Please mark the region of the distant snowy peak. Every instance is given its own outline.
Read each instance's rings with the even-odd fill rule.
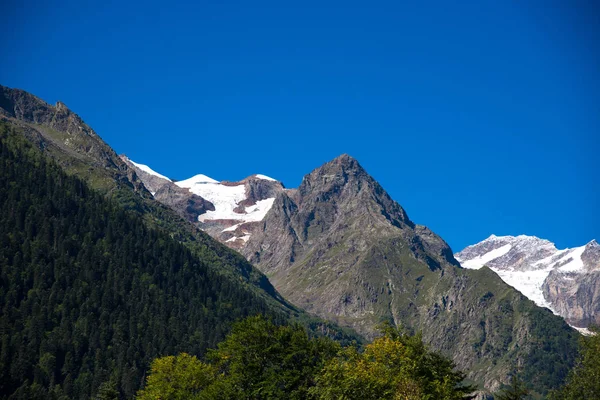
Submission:
[[[268,180],[266,181],[279,182],[275,179],[265,175],[259,174],[252,175],[238,182],[218,181],[214,179],[203,174],[198,174],[188,179],[180,181],[175,182],[178,186],[191,189],[194,185],[208,183],[225,183],[232,184],[242,183],[248,180],[253,179]]]
[[[493,235],[479,243],[468,247],[454,256],[464,268],[477,269],[485,265],[493,269],[506,270],[520,270],[525,271],[547,269],[558,269],[564,272],[572,272],[583,271],[586,267],[582,259],[583,254],[586,250],[592,251],[599,246],[594,239],[586,245],[569,249],[558,250],[553,242],[533,236],[522,235],[516,236],[497,236]]]
[[[198,174],[182,181],[173,181],[155,171],[146,165],[133,162],[124,155],[120,157],[133,168],[146,187],[157,200],[172,208],[189,221],[196,223],[199,227],[214,237],[232,248],[239,249],[245,245],[256,225],[263,220],[267,213],[271,209],[277,194],[285,190],[282,183],[271,177],[261,174],[254,174],[238,182],[224,181],[219,181],[203,174]]]
[[[500,236],[492,235],[481,242],[466,248],[455,256],[464,268],[478,269],[485,265],[491,268],[503,269],[507,268],[532,269],[536,269],[536,262],[550,256],[554,255],[558,251],[553,243],[547,240],[532,236],[523,235],[515,236]]]
[[[586,281],[588,275],[600,270],[600,245],[594,240],[583,246],[560,250],[550,241],[532,236],[523,235],[515,236],[500,236],[492,235],[479,243],[468,247],[454,255],[464,268],[475,269],[487,266],[497,273],[505,282],[518,290],[538,305],[546,307],[563,316],[577,325],[588,320],[573,317],[573,313],[563,304],[574,303],[573,299],[569,300],[570,292],[575,293],[575,281]],[[562,289],[548,290],[549,281],[555,282],[553,289],[557,286],[556,282],[560,281]],[[596,315],[592,308],[586,315]]]

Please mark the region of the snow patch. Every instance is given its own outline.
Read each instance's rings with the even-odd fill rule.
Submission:
[[[512,246],[511,244],[507,244],[489,252],[467,261],[461,262],[461,267],[469,269],[478,269],[482,267],[487,263],[506,254],[511,250]]]
[[[573,249],[568,256],[573,259],[566,264],[557,269],[561,272],[581,272],[584,268],[584,264],[581,258],[582,255],[585,250],[585,246],[584,246]]]
[[[516,289],[539,306],[548,308],[556,313],[548,301],[544,298],[542,286],[545,280],[553,268],[548,266],[547,268],[530,271],[504,270],[498,269],[493,269],[501,278],[506,283]]]
[[[176,182],[174,183],[178,186],[184,188],[190,188],[190,189],[199,184],[210,183],[218,183],[218,181],[203,174],[198,174],[188,179]]]
[[[154,176],[164,179],[168,181],[172,181],[170,179],[165,176],[158,173],[150,168],[149,166],[142,164],[137,163],[129,159],[129,160],[134,166],[147,173]]]
[[[213,182],[194,183],[189,189],[193,193],[211,202],[215,207],[215,211],[208,211],[198,217],[199,221],[203,222],[207,220],[226,219],[241,219],[242,215],[233,211],[239,205],[237,204],[245,199],[245,189],[244,185],[228,186]]]
[[[231,185],[224,185],[219,183],[215,180],[204,175],[198,175],[184,181],[174,183],[183,188],[187,188],[193,193],[211,202],[215,207],[215,211],[208,211],[198,217],[199,222],[203,222],[213,220],[240,220],[244,222],[248,222],[261,221],[272,206],[275,198],[271,198],[257,201],[255,205],[246,207],[242,212],[236,212],[235,209],[239,209],[239,203],[246,199],[245,184]],[[234,231],[238,226],[226,228],[224,231]]]
[[[587,336],[591,336],[595,334],[587,328],[582,328],[574,326],[571,326],[574,328],[584,335]]]
[[[238,227],[242,225],[243,224],[236,224],[232,226],[224,229],[222,232],[226,232],[235,231]]]
[[[272,206],[275,198],[270,198],[266,199],[257,201],[255,205],[250,206],[245,209],[247,215],[243,217],[246,222],[251,221],[261,221],[266,215]]]
[[[260,174],[256,174],[255,176],[256,178],[271,181],[277,181],[277,180],[265,175]]]
[[[245,242],[244,243],[248,241],[251,235],[249,234],[247,234],[241,237],[233,237],[225,241],[226,242],[233,242],[239,239],[240,239]]]

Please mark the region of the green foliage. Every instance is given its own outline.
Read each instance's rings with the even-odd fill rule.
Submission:
[[[452,362],[438,353],[429,351],[422,341],[420,335],[412,336],[386,326],[383,336],[367,346],[362,354],[352,347],[346,348],[334,359],[329,361],[317,379],[317,386],[311,390],[315,397],[325,400],[342,399],[416,399],[462,399],[475,388],[461,385],[465,374],[455,370]]]
[[[452,362],[436,353],[429,351],[418,336],[410,336],[387,327],[384,336],[367,345],[363,353],[355,345],[344,348],[327,338],[310,338],[300,325],[279,326],[257,315],[236,323],[227,338],[207,355],[208,365],[187,355],[158,359],[154,363],[145,388],[138,393],[138,399],[177,399],[181,398],[202,399],[345,399],[349,400],[388,399],[429,399],[444,400],[462,399],[474,389],[461,384],[465,374],[454,370]],[[172,365],[179,358],[194,366],[183,368],[183,372],[178,372]],[[193,381],[200,383],[184,389],[185,383]],[[197,376],[191,376],[189,371],[198,369]]]
[[[280,323],[288,318],[238,275],[222,273],[216,269],[226,264],[229,271],[245,265],[241,258],[219,246],[198,246],[192,251],[160,229],[149,228],[145,221],[94,191],[76,177],[66,175],[60,167],[49,161],[20,135],[10,132],[9,125],[0,122],[0,399],[57,398],[89,399],[97,395],[105,398],[132,397],[144,382],[144,373],[152,359],[162,354],[190,353],[200,355],[221,341],[235,319],[249,315],[266,314]]]
[[[277,325],[259,316],[248,318],[235,324],[231,332],[223,342],[219,344],[217,349],[208,352],[207,358],[219,371],[220,377],[207,392],[208,398],[219,398],[220,393],[229,393],[228,398],[275,399],[283,398],[292,399],[306,399],[309,387],[314,385],[314,376],[321,368],[325,360],[332,358],[340,348],[338,344],[327,338],[310,338],[304,328],[299,325],[283,326]]]
[[[530,392],[526,387],[524,383],[516,374],[512,374],[511,381],[509,386],[504,388],[498,393],[494,395],[495,400],[522,400],[527,399]]]
[[[562,318],[557,318],[550,310],[536,306],[533,302],[528,300],[521,303],[519,312],[530,320],[528,341],[529,351],[527,355],[523,360],[520,376],[527,386],[544,396],[548,394],[548,389],[556,388],[564,383],[569,371],[573,367],[578,349],[578,339],[581,335],[567,324]]]
[[[184,400],[197,398],[201,391],[207,387],[216,378],[216,373],[215,368],[202,362],[195,357],[184,352],[177,356],[169,356],[156,359],[152,362],[150,375],[149,375],[145,389],[138,392],[137,398],[141,400],[163,399]]]
[[[569,374],[566,384],[559,390],[553,393],[551,398],[557,400],[600,399],[600,327],[589,327],[593,334],[589,336],[582,337],[581,342],[581,350],[577,364]]]

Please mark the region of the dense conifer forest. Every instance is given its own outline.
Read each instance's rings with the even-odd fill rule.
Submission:
[[[0,302],[0,397],[16,399],[53,398],[91,398],[100,386],[109,382],[124,397],[132,397],[143,382],[145,372],[153,358],[185,351],[194,354],[202,354],[222,340],[232,321],[244,316],[261,313],[281,322],[287,317],[230,276],[221,274],[163,231],[149,228],[142,221],[89,188],[84,182],[66,174],[5,124],[0,124]]]

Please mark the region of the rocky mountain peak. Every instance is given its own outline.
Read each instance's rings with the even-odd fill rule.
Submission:
[[[355,159],[346,154],[342,154],[333,160],[314,170],[309,174],[305,176],[298,190],[301,196],[314,192],[316,190],[323,192],[339,193],[344,186],[349,183],[356,183],[361,180],[372,179]]]

